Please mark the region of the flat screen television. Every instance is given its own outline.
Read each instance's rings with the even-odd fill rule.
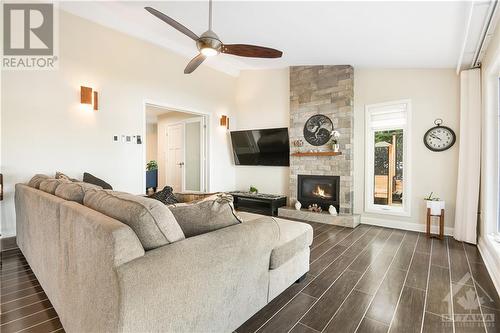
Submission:
[[[287,128],[273,128],[271,129],[263,129],[236,131],[231,131],[231,139],[235,164],[240,165],[277,166],[289,166],[289,151],[290,153],[288,130]]]

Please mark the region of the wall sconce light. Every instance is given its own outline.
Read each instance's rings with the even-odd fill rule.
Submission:
[[[229,128],[229,119],[226,115],[222,115],[220,119],[220,126],[225,126],[228,130]]]
[[[84,104],[93,105],[93,110],[97,111],[98,109],[98,95],[97,91],[93,91],[93,89],[89,87],[80,86],[81,100],[80,99],[81,104]]]
[[[95,91],[93,93],[93,107],[94,111],[97,111],[98,109],[98,93],[99,92]]]

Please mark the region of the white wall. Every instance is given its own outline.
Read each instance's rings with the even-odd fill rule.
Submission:
[[[289,127],[289,73],[288,68],[273,70],[241,71],[237,81],[236,100],[237,111],[234,118],[230,119],[231,130]],[[248,190],[250,185],[257,187],[261,193],[280,194],[288,195],[289,167],[255,166],[236,166],[236,190]]]
[[[373,70],[369,69],[355,69],[354,81],[354,212],[363,215],[364,222],[377,223],[389,222],[389,226],[398,221],[402,225],[408,223],[407,227],[423,230],[426,209],[423,198],[432,191],[446,202],[445,225],[451,228],[454,224],[458,152],[458,142],[449,150],[442,152],[432,152],[423,145],[423,136],[428,129],[434,126],[434,119],[442,118],[445,125],[453,129],[459,136],[459,80],[454,70],[450,69],[422,69],[410,70],[398,69],[394,70],[390,69]],[[384,215],[364,213],[364,159],[365,105],[392,101],[410,98],[412,106],[411,136],[411,174],[412,193],[411,202],[411,217],[395,217]]]
[[[34,173],[53,174],[57,171],[62,171],[73,177],[81,178],[84,171],[88,171],[106,180],[118,190],[139,193],[143,193],[145,145],[114,144],[111,139],[114,134],[145,135],[144,104],[146,100],[178,109],[208,112],[212,115],[209,127],[211,134],[210,174],[212,190],[234,190],[234,173],[226,131],[221,130],[217,120],[222,113],[231,116],[231,111],[235,109],[234,95],[237,79],[202,65],[193,75],[183,75],[183,69],[189,60],[156,46],[66,13],[60,12],[60,40],[59,71],[3,71],[2,78],[1,170],[5,180],[5,199],[2,203],[2,236],[15,234],[14,183],[27,182]],[[83,111],[79,102],[79,89],[81,85],[91,86],[99,92],[99,112]]]

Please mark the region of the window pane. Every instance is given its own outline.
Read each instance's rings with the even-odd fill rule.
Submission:
[[[375,131],[374,140],[374,194],[373,203],[378,205],[397,206],[402,206],[403,202],[403,141],[403,129],[396,129],[385,131]]]

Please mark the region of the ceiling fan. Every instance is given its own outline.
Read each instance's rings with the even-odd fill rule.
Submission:
[[[200,53],[190,61],[184,70],[185,75],[193,72],[207,57],[214,56],[220,53],[229,54],[245,57],[264,58],[278,58],[282,56],[282,52],[275,49],[259,46],[244,44],[223,44],[217,35],[212,30],[212,0],[209,0],[209,26],[208,30],[199,36],[181,24],[170,17],[151,7],[145,7],[146,10],[172,27],[194,40]]]

